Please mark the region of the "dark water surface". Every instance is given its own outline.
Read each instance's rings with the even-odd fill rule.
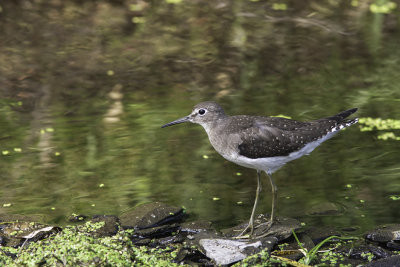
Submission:
[[[358,107],[357,117],[383,119],[386,126],[368,131],[363,124],[353,126],[322,145],[310,155],[290,163],[273,175],[279,189],[277,212],[281,216],[295,217],[309,225],[333,225],[339,228],[356,227],[361,231],[379,224],[400,222],[400,189],[399,122],[385,119],[400,119],[400,19],[397,6],[379,6],[382,11],[368,1],[286,1],[281,3],[270,1],[173,1],[96,1],[21,1],[0,2],[0,213],[32,214],[44,215],[44,221],[62,223],[69,214],[118,214],[141,203],[159,201],[178,206],[185,206],[193,219],[210,220],[220,227],[230,226],[249,218],[256,188],[256,172],[226,161],[213,150],[203,129],[199,125],[187,124],[161,129],[162,124],[189,114],[193,105],[204,100],[216,100],[230,114],[284,115],[301,121],[328,116],[349,108]],[[258,212],[269,212],[271,196],[268,180],[264,177],[264,189]]]

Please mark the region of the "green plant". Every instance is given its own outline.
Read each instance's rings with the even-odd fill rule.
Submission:
[[[302,250],[305,255],[303,259],[301,260],[304,264],[308,265],[315,259],[317,254],[322,246],[333,239],[345,240],[349,240],[356,239],[355,237],[344,237],[334,236],[330,236],[319,243],[309,251],[305,248],[304,248],[302,244],[299,240],[297,236],[293,230],[292,231],[293,235],[297,242],[299,246]]]

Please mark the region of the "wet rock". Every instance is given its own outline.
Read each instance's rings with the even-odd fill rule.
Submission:
[[[33,222],[25,222],[15,221],[13,222],[6,222],[0,223],[0,236],[3,245],[8,246],[17,247],[22,245],[27,242],[35,242],[42,239],[47,237],[52,234],[59,232],[62,228],[51,226],[45,225]]]
[[[163,203],[155,202],[141,205],[137,207],[133,210],[126,213],[120,216],[121,224],[124,228],[144,229],[147,228],[155,227],[166,224],[170,224],[176,222],[180,222],[185,214],[183,209],[181,208],[169,206]]]
[[[368,267],[391,267],[400,266],[400,255],[397,255],[393,256],[375,261],[364,266]]]
[[[185,241],[186,247],[191,248],[195,248],[201,250],[200,240],[211,239],[220,239],[225,237],[218,231],[212,228],[197,228],[199,227],[191,228],[183,227],[184,231],[181,231],[181,234],[185,237]],[[206,255],[204,251],[201,252],[205,255]],[[198,224],[194,224],[198,226],[200,225]]]
[[[394,250],[400,250],[400,242],[392,241],[391,241],[387,243],[386,246],[391,249]]]
[[[211,227],[211,222],[201,221],[196,221],[194,222],[183,223],[181,226],[180,233],[185,236],[187,244],[190,246],[199,246],[199,240],[204,239],[222,238],[222,233]]]
[[[218,265],[226,265],[231,264],[244,259],[249,256],[259,252],[264,249],[267,248],[269,252],[276,243],[278,239],[274,237],[270,237],[260,240],[240,241],[228,239],[201,239],[199,242],[202,250],[206,256],[210,258]]]
[[[184,264],[194,266],[199,266],[197,265],[204,266],[215,266],[211,259],[206,256],[202,253],[199,250],[185,247],[181,249],[180,249],[174,261],[175,262],[179,264]]]
[[[389,225],[378,227],[378,228],[368,232],[366,235],[366,238],[372,241],[377,242],[385,243],[388,242],[395,240],[400,240],[400,224],[392,224],[394,225]]]
[[[247,224],[247,222],[221,232],[212,227],[211,221],[181,222],[185,215],[183,209],[156,202],[139,206],[134,210],[123,215],[120,219],[115,216],[93,216],[91,223],[103,222],[105,225],[79,225],[74,229],[83,229],[95,237],[113,236],[122,229],[133,229],[127,230],[123,233],[125,237],[129,237],[136,246],[146,246],[150,248],[163,248],[165,253],[169,253],[168,248],[175,252],[179,248],[177,255],[174,260],[175,263],[205,266],[230,265],[243,260],[243,265],[264,264],[269,259],[272,266],[279,266],[284,261],[297,261],[304,256],[299,249],[299,244],[292,234],[293,229],[303,247],[309,251],[319,243],[332,235],[340,236],[340,232],[334,228],[320,227],[300,228],[300,224],[297,220],[278,217],[274,225],[267,232],[264,223],[270,217],[259,214],[255,220],[255,229],[253,239],[239,239],[235,238]],[[399,266],[400,255],[393,256],[393,250],[400,250],[400,224],[395,225],[383,226],[368,232],[365,239],[360,239],[343,242],[332,240],[326,243],[322,249],[335,248],[328,253],[318,253],[312,262],[335,265],[339,264],[357,266]],[[33,242],[47,237],[61,230],[60,228],[26,221],[10,221],[11,217],[4,216],[7,222],[0,222],[0,246],[27,246],[27,242]],[[81,221],[82,215],[76,215],[71,221]],[[345,231],[356,231],[356,227],[349,227]],[[16,255],[8,255],[0,249],[0,252],[10,257],[16,257]],[[16,216],[20,219],[28,219],[23,216]],[[272,252],[275,257],[268,257]],[[265,237],[259,237],[266,233]]]
[[[212,223],[211,222],[205,221],[196,221],[192,222],[186,222],[181,224],[181,231],[189,234],[204,232],[210,230],[215,230],[211,228]]]
[[[112,236],[116,234],[118,232],[120,223],[118,217],[111,215],[95,215],[91,221],[91,223],[93,223],[104,222],[104,226],[94,231],[93,234],[94,236],[99,237]]]
[[[284,245],[284,252],[279,256],[292,260],[297,261],[301,259],[304,255],[299,249],[299,245],[297,241],[294,237],[289,238]],[[309,251],[316,245],[309,236],[305,233],[296,233],[296,235],[299,240],[304,248],[305,248]]]
[[[369,244],[362,244],[353,248],[350,252],[349,257],[355,259],[359,259],[369,261],[384,258],[390,257],[391,255],[389,252],[380,247]]]
[[[309,227],[305,229],[304,234],[310,237],[314,244],[315,245],[316,245],[327,238],[331,236],[341,236],[341,233],[337,230],[335,228],[329,227]]]
[[[181,226],[177,223],[181,221],[185,214],[182,208],[174,207],[158,202],[141,205],[130,212],[121,215],[121,224],[125,230],[133,227],[134,231],[131,237],[132,242],[137,245],[144,245],[152,247],[156,247],[159,246],[164,247],[168,244],[182,242],[185,238],[185,234],[180,232]]]
[[[185,238],[180,235],[170,235],[170,236],[155,238],[138,238],[134,236],[132,236],[132,241],[135,245],[140,246],[145,246],[154,248],[158,247],[159,248],[166,248],[169,244],[183,243]]]
[[[165,246],[170,244],[181,243],[186,239],[181,235],[174,235],[172,236],[168,236],[163,238],[159,238],[157,241],[161,246]]]
[[[159,238],[167,236],[177,232],[179,228],[179,224],[175,224],[171,225],[163,225],[161,226],[137,230],[133,233],[133,237],[137,239],[143,239],[148,238],[150,239],[155,238]]]
[[[279,242],[288,238],[292,235],[292,231],[301,228],[300,222],[295,219],[289,218],[278,217],[272,227],[266,231],[266,226],[262,224],[267,221],[270,217],[261,214],[256,217],[255,221],[255,225],[254,236],[258,236],[262,235],[266,233],[266,237],[271,236],[276,237]],[[229,229],[222,230],[222,232],[226,234],[227,237],[235,237],[247,226],[247,222]]]

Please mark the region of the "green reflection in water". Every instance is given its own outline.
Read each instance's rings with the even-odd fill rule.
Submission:
[[[193,219],[211,220],[221,227],[229,226],[248,218],[253,201],[256,183],[255,172],[227,162],[212,149],[203,130],[196,125],[181,125],[168,130],[158,128],[163,124],[189,113],[195,103],[212,99],[221,103],[229,114],[283,115],[303,121],[331,115],[347,108],[359,107],[358,116],[399,120],[398,101],[400,97],[398,67],[400,59],[397,14],[370,13],[368,4],[358,0],[356,5],[332,2],[313,5],[298,2],[290,3],[284,8],[262,1],[235,1],[223,4],[205,4],[187,1],[174,6],[162,1],[156,3],[144,2],[138,6],[112,4],[112,1],[81,4],[70,1],[48,4],[34,4],[24,0],[20,6],[10,1],[2,4],[0,62],[0,162],[2,186],[0,190],[0,213],[45,214],[46,220],[62,222],[69,213],[100,214],[118,214],[140,203],[152,201],[162,201],[187,208]],[[278,215],[296,217],[309,224],[345,226],[355,225],[365,229],[380,223],[392,223],[400,216],[394,196],[399,196],[398,178],[400,174],[397,145],[398,129],[394,127],[384,135],[377,135],[375,131],[359,131],[365,127],[363,123],[344,131],[309,155],[289,164],[276,173],[275,179],[279,188]],[[265,184],[259,211],[269,211],[269,185]],[[312,211],[322,207],[331,207],[333,215],[315,216]]]

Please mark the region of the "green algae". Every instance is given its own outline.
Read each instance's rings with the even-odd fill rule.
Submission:
[[[400,120],[394,119],[385,119],[377,118],[365,117],[363,118],[359,118],[359,123],[362,127],[361,126],[361,131],[384,130],[389,130],[400,129]]]
[[[88,265],[105,266],[175,266],[178,264],[173,263],[174,248],[164,249],[151,249],[144,247],[137,247],[133,245],[130,238],[134,230],[120,230],[115,236],[95,238],[94,235],[97,230],[104,226],[104,222],[93,223],[89,222],[79,226],[67,226],[59,233],[53,235],[46,239],[35,242],[28,243],[19,248],[5,247],[1,247],[2,253],[0,253],[0,266],[57,266],[61,265],[66,266]]]
[[[258,253],[251,256],[233,265],[235,267],[240,267],[255,266],[259,267],[264,266],[271,266],[274,264],[278,264],[281,266],[287,266],[286,263],[276,258],[270,256],[267,249],[264,249]]]
[[[375,130],[382,131],[386,131],[386,132],[378,134],[377,138],[380,140],[395,140],[399,141],[400,137],[396,135],[393,131],[394,130],[399,130],[400,128],[400,120],[394,119],[386,119],[376,118],[367,117],[363,118],[359,118],[359,123],[361,127],[360,130],[363,131],[371,131]]]

